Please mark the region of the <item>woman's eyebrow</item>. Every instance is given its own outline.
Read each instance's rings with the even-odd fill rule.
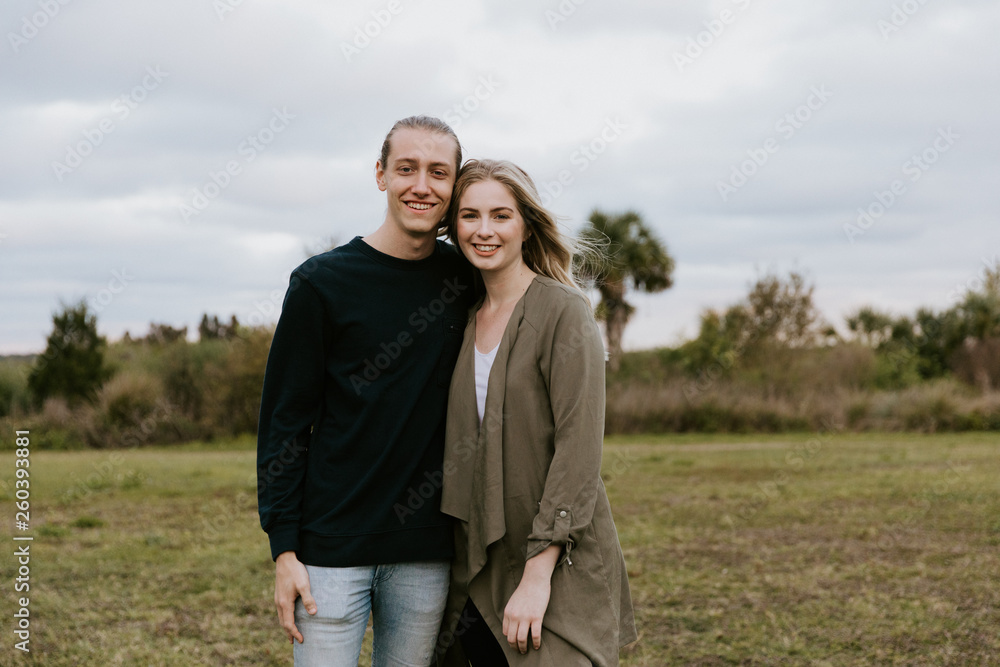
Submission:
[[[510,207],[506,206],[501,206],[489,209],[491,213],[499,211],[513,211],[514,209]],[[475,211],[473,212],[480,210],[477,208],[468,206],[464,206],[459,208],[460,211],[466,211],[464,210]]]

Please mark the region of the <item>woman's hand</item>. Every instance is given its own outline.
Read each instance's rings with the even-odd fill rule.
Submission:
[[[541,630],[543,618],[548,605],[551,589],[551,576],[562,549],[559,545],[551,545],[537,555],[527,561],[521,581],[505,607],[502,629],[510,645],[517,648],[522,655],[528,651],[528,636],[530,631],[533,646],[536,650],[541,648]]]

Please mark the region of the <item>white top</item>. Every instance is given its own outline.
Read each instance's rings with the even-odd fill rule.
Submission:
[[[475,381],[479,420],[481,425],[484,417],[489,375],[499,347],[499,343],[493,349],[485,353],[479,351],[474,344],[475,356]]]

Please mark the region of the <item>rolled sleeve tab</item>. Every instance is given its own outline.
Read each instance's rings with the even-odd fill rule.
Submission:
[[[552,542],[558,544],[564,544],[568,542],[570,538],[570,529],[572,522],[572,511],[567,508],[558,508],[555,513],[553,535]]]

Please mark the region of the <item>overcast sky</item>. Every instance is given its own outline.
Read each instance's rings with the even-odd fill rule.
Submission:
[[[59,305],[86,298],[108,338],[147,332],[151,320],[195,329],[203,312],[254,324],[275,321],[290,271],[312,253],[374,230],[385,217],[385,195],[377,190],[372,171],[383,137],[396,119],[420,112],[452,122],[469,157],[510,158],[530,172],[569,231],[576,231],[595,206],[612,212],[634,207],[656,229],[678,263],[672,290],[634,299],[638,310],[624,337],[627,348],[668,345],[695,334],[700,311],[736,302],[761,271],[802,271],[816,284],[816,301],[828,320],[842,327],[844,314],[865,303],[903,314],[924,305],[943,309],[1000,254],[1000,4],[993,0],[645,1],[365,1],[335,4],[318,0],[179,0],[126,3],[103,0],[5,0],[0,8],[0,292],[3,312],[0,353],[41,351]]]

